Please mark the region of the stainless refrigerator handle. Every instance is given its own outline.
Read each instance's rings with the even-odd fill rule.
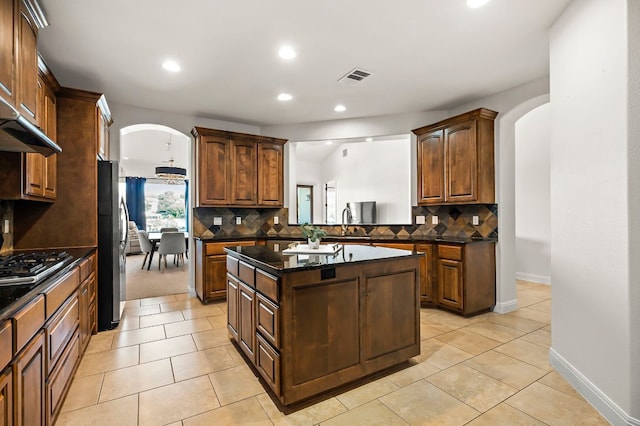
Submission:
[[[129,226],[128,228],[129,218],[128,209],[125,202],[123,198],[121,198],[120,201],[121,206],[123,210],[125,216],[124,229],[124,236],[123,247],[126,247],[129,239]]]

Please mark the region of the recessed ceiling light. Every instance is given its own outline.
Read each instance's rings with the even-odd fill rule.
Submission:
[[[281,101],[289,101],[293,98],[291,94],[285,93],[280,93],[277,97],[278,100]]]
[[[373,139],[372,137],[369,137],[365,139],[366,142],[370,142],[374,140]]]
[[[337,105],[336,107],[335,105],[334,111],[339,112],[344,112],[346,109],[347,108],[343,105]]]
[[[294,49],[290,46],[285,46],[281,47],[278,53],[281,58],[284,59],[292,59],[296,57],[296,53]]]
[[[162,67],[166,70],[172,72],[178,72],[182,69],[181,68],[178,63],[172,60],[168,60],[164,62],[163,61]]]
[[[332,140],[328,140],[327,142],[326,140],[326,145],[332,145],[333,143],[333,141]]]
[[[467,5],[468,7],[473,9],[481,7],[487,4],[490,0],[467,0]]]

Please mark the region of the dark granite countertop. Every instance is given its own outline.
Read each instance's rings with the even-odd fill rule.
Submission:
[[[236,257],[257,267],[271,272],[277,276],[285,272],[290,272],[308,269],[322,269],[347,264],[380,261],[395,258],[422,256],[419,252],[374,246],[350,244],[342,246],[338,252],[332,255],[298,254],[287,255],[273,249],[273,245],[259,246],[241,246],[224,248],[230,256]]]
[[[321,240],[328,242],[353,242],[361,244],[378,243],[402,243],[413,244],[439,242],[444,242],[464,244],[479,242],[497,242],[497,239],[439,236],[413,236],[402,238],[395,236],[359,236],[353,235],[349,236],[329,235]],[[276,236],[247,236],[227,237],[205,238],[194,236],[194,239],[206,242],[217,242],[240,241],[254,240],[279,241],[303,241],[303,237],[290,235],[280,235]]]
[[[57,282],[57,279],[78,265],[82,259],[89,255],[94,248],[87,247],[85,248],[56,248],[55,251],[65,251],[72,256],[71,261],[64,267],[46,279],[39,283],[8,285],[0,286],[0,320],[8,319],[17,311],[33,299],[37,295],[46,291],[53,284]],[[37,251],[44,251],[42,250],[15,250],[6,254],[13,254]]]

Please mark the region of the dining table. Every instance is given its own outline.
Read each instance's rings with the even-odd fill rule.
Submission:
[[[147,270],[149,270],[152,262],[154,253],[157,249],[159,242],[163,233],[161,232],[149,232],[148,235],[149,241],[151,242],[152,248],[148,265]],[[188,232],[183,232],[185,239],[186,247],[188,253],[188,239],[189,235]],[[188,259],[188,254],[184,253],[187,257]]]

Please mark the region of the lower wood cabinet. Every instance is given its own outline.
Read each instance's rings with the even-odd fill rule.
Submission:
[[[495,305],[496,300],[495,283],[495,242],[474,242],[467,244],[438,243],[436,247],[437,255],[436,259],[437,269],[436,275],[437,289],[437,305],[467,315],[474,314],[492,309]]]
[[[13,379],[12,368],[10,367],[4,370],[0,375],[0,426],[11,426],[14,424],[13,419],[13,414],[14,410],[13,403]]]
[[[422,305],[430,305],[434,304],[433,291],[434,262],[433,257],[433,244],[416,244],[415,250],[419,252],[423,252],[424,256],[420,263],[420,297]]]
[[[238,311],[239,315],[238,334],[238,341],[239,345],[249,359],[254,360],[255,356],[256,323],[255,318],[255,297],[256,293],[253,289],[241,282],[240,281],[238,297]]]
[[[49,376],[46,383],[46,406],[47,424],[52,425],[60,410],[64,401],[64,397],[70,386],[72,377],[79,362],[81,354],[81,348],[79,334],[77,328],[75,333],[66,348],[54,370]]]
[[[223,248],[233,246],[251,246],[256,245],[256,241],[208,242],[200,240],[196,240],[196,267],[195,287],[196,293],[203,303],[207,303],[212,300],[223,299],[227,296],[227,286],[226,279],[227,271],[226,254]]]
[[[40,331],[25,347],[15,358],[13,366],[14,384],[15,382],[14,397],[15,405],[16,409],[14,413],[14,424],[17,426],[28,425],[42,425],[46,424],[45,400],[45,380],[46,376],[45,365],[46,360],[44,331]]]

